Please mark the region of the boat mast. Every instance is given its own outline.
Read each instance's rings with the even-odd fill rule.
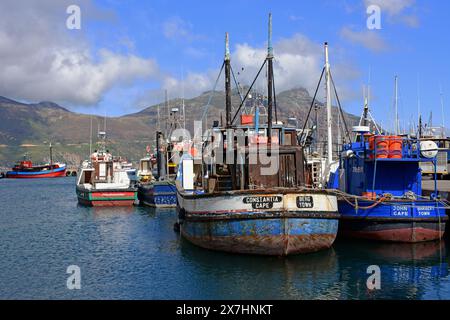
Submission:
[[[327,118],[328,140],[328,155],[327,153],[328,158],[327,160],[329,166],[333,162],[332,145],[332,108],[331,103],[332,105],[331,98],[331,82],[330,69],[328,49],[328,44],[326,41],[325,46],[325,60],[326,82],[326,96],[327,114]]]
[[[268,52],[267,56],[268,68],[268,111],[268,143],[271,144],[272,136],[272,126],[273,118],[272,120],[273,114],[272,116],[273,110],[273,58],[272,35],[272,15],[270,12],[269,16],[268,35]]]
[[[362,123],[363,126],[368,126],[368,111],[369,113],[368,99],[366,96],[364,99],[364,109]]]
[[[422,138],[422,117],[419,113],[418,128],[418,133],[419,139]]]
[[[440,84],[440,100],[441,104],[442,120],[442,138],[444,138],[446,137],[445,120],[445,115],[444,100],[443,93],[442,84]]]
[[[182,94],[182,105],[181,103],[183,121],[183,129],[186,129],[186,124],[185,107],[185,93],[184,76],[184,68],[182,64],[181,69],[181,76]]]
[[[398,76],[395,76],[395,134],[397,135],[400,133],[399,126],[398,107]]]
[[[52,148],[52,144],[50,141],[50,147],[49,145],[50,153],[50,167],[54,166],[53,165],[53,161]]]
[[[158,103],[157,106],[157,121],[158,119],[157,126],[157,130],[159,131],[161,130],[160,119],[160,103]]]
[[[168,134],[169,126],[170,116],[170,112],[168,98],[168,92],[166,88],[165,90],[165,104],[167,112],[166,130],[166,137]]]
[[[90,130],[89,147],[89,158],[92,154],[92,136],[93,126],[93,122],[92,115],[90,115]]]
[[[227,129],[231,128],[231,64],[230,60],[229,41],[229,36],[228,31],[225,36],[225,57],[224,61],[225,65],[225,81],[226,103],[226,127]]]

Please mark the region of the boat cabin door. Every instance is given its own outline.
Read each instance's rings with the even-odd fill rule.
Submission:
[[[95,169],[96,175],[95,179],[100,182],[110,182],[112,181],[113,169],[113,163],[111,162],[98,162]]]

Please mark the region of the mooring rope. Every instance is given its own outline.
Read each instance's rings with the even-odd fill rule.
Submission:
[[[382,195],[384,196],[376,200],[360,196],[352,195],[344,192],[340,190],[329,190],[329,192],[341,197],[345,201],[350,205],[355,208],[359,208],[363,210],[368,210],[373,208],[379,205],[391,205],[393,200],[404,201],[415,201],[410,199],[404,198],[394,197],[389,194]],[[436,199],[435,202],[440,204],[444,207],[442,209],[450,210],[450,202],[446,200],[440,200]],[[359,202],[357,201],[373,202],[371,206],[363,207],[359,206]],[[417,208],[417,205],[402,204],[402,206],[410,208]],[[424,196],[420,198],[426,199]]]

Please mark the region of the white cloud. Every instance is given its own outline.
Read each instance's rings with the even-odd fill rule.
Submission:
[[[305,19],[301,16],[295,15],[290,15],[289,18],[289,20],[294,22],[303,20]]]
[[[277,92],[299,87],[303,87],[312,92],[317,85],[323,65],[323,45],[312,41],[303,35],[297,34],[289,38],[282,39],[274,44],[274,72]],[[241,85],[250,85],[267,55],[267,50],[264,46],[255,47],[245,44],[237,44],[232,52],[232,64],[236,77]],[[184,88],[186,98],[193,97],[203,92],[213,89],[219,70],[215,69],[202,73],[188,73],[183,82],[175,77],[167,77],[163,87],[168,89],[172,96],[181,97]],[[355,79],[360,73],[350,64],[342,60],[336,49],[331,47],[330,51],[336,80],[342,81],[341,88],[345,86],[344,82]],[[263,69],[256,85],[257,89],[266,90],[266,73]],[[223,90],[223,79],[220,80],[217,90]],[[345,91],[343,95],[345,100]]]
[[[387,12],[388,14],[392,16],[397,15],[401,13],[406,9],[414,5],[415,1],[416,0],[364,0],[365,5],[368,6],[373,5],[377,5],[383,10]]]
[[[357,31],[354,30],[349,27],[343,27],[340,32],[341,36],[352,43],[358,44],[363,46],[368,49],[379,52],[382,51],[387,50],[388,46],[384,40],[379,34],[378,32],[373,31],[369,30]]]
[[[83,28],[86,24],[86,20],[82,20],[82,30],[70,31],[66,29],[65,21],[67,17],[66,7],[74,2],[70,0],[57,1],[45,0],[37,2],[14,0],[5,0],[0,3],[0,11],[5,13],[0,21],[0,95],[32,101],[41,100],[48,100],[75,105],[93,105],[99,102],[107,91],[116,86],[127,86],[139,79],[159,76],[158,66],[154,60],[140,57],[132,54],[120,54],[102,48],[93,49],[86,39]],[[90,0],[82,0],[77,3],[81,7],[82,19],[87,19],[98,12]]]
[[[416,15],[412,14],[408,14],[405,12],[413,8],[415,4],[415,0],[364,0],[365,6],[376,5],[380,7],[383,13],[381,14],[386,13],[388,17],[390,22],[394,23],[399,22],[404,24],[409,27],[418,27],[419,23],[419,19]]]
[[[164,36],[169,39],[179,41],[183,41],[190,42],[204,38],[203,36],[195,34],[193,31],[193,27],[192,23],[184,20],[177,16],[172,17],[164,22],[162,27]]]

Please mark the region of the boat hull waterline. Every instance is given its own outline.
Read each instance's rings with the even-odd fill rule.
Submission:
[[[195,245],[208,249],[233,253],[263,255],[285,256],[295,254],[315,252],[331,247],[337,235],[338,223],[337,201],[335,197],[314,192],[292,192],[284,194],[277,193],[271,194],[253,191],[226,192],[222,195],[216,194],[193,198],[185,194],[177,194],[178,200],[182,207],[178,207],[180,222],[180,229],[182,236]],[[296,201],[299,197],[312,199],[313,205],[309,208],[299,208]],[[248,198],[268,200],[249,203]],[[268,209],[254,209],[262,206]]]
[[[165,182],[155,182],[148,184],[143,184],[138,187],[138,197],[140,204],[147,206],[161,208],[175,208],[177,202],[176,191],[176,187],[173,183]]]
[[[128,206],[133,206],[137,198],[137,191],[131,188],[126,190],[90,190],[84,189],[77,187],[77,192],[78,202],[82,205],[86,206],[103,207]]]
[[[369,201],[358,201],[359,208],[354,207],[347,202],[339,200],[339,211],[343,213],[341,219],[339,231],[339,235],[346,237],[393,242],[405,242],[412,243],[436,240],[440,239],[444,236],[446,222],[448,221],[443,205],[435,201],[406,201],[382,204],[369,209],[360,209],[366,207],[370,207],[374,203]]]

